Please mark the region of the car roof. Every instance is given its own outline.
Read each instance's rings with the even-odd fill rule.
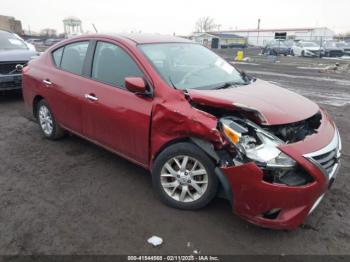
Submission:
[[[184,43],[189,43],[193,42],[189,40],[184,38],[173,36],[168,35],[152,34],[115,34],[116,37],[119,37],[126,38],[138,44],[155,43],[167,43],[171,42]]]
[[[14,35],[14,33],[9,31],[0,29],[0,34],[7,35]]]
[[[73,37],[74,39],[99,37],[120,40],[125,40],[134,42],[136,44],[140,44],[161,43],[194,43],[194,42],[184,38],[173,36],[168,35],[152,34],[121,34],[110,33],[106,34],[97,34],[83,35],[75,37]]]

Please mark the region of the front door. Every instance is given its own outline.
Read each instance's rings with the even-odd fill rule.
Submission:
[[[91,71],[91,79],[85,87],[87,91],[83,105],[83,124],[84,134],[91,139],[118,153],[123,156],[145,166],[148,164],[149,148],[149,138],[152,104],[152,98],[138,96],[126,90],[124,81],[125,77],[133,76],[140,77],[144,77],[144,75],[130,55],[120,47],[114,44],[106,42],[97,41]]]

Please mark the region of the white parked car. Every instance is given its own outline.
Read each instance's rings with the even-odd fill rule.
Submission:
[[[306,57],[306,56],[311,57],[316,57],[323,56],[324,54],[324,49],[317,44],[313,42],[298,42],[300,43],[296,43],[292,48],[292,52],[291,50],[292,55]]]

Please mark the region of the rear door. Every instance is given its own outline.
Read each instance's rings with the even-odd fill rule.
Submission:
[[[101,41],[97,41],[91,66],[91,79],[86,87],[87,91],[85,101],[83,105],[84,131],[84,135],[94,140],[108,148],[133,161],[145,166],[148,164],[149,136],[152,105],[152,98],[143,96],[136,95],[126,90],[125,85],[125,77],[142,77],[146,80],[145,75],[130,52],[115,43]]]
[[[43,83],[47,88],[50,91],[48,99],[49,104],[52,109],[57,120],[60,124],[69,129],[78,133],[82,133],[82,113],[81,108],[85,93],[84,86],[88,80],[84,76],[84,66],[87,55],[89,45],[89,41],[82,41],[78,42],[72,43],[53,51],[52,56],[55,66],[47,76],[43,79]]]

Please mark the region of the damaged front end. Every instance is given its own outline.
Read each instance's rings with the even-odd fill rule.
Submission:
[[[224,147],[229,156],[222,160],[220,168],[216,170],[219,177],[224,175],[228,182],[231,192],[226,189],[226,198],[230,199],[234,210],[240,216],[257,225],[278,229],[294,229],[301,224],[314,207],[315,203],[323,195],[328,183],[321,171],[302,155],[303,143],[306,147],[315,146],[315,137],[325,138],[333,124],[329,122],[324,113],[319,112],[308,119],[296,123],[274,126],[260,126],[247,119],[234,116],[225,116],[218,119],[218,128],[228,143]]]
[[[263,227],[278,229],[296,229],[320,201],[330,182],[324,171],[307,156],[311,153],[317,153],[315,159],[319,160],[318,153],[320,149],[328,147],[334,137],[339,141],[335,125],[327,113],[308,100],[284,90],[276,90],[268,84],[263,83],[264,90],[259,86],[251,86],[214,91],[191,90],[184,92],[185,97],[181,98],[181,106],[172,103],[160,104],[155,107],[153,118],[153,133],[157,135],[152,147],[154,150],[153,159],[166,142],[176,139],[189,138],[215,161],[216,165],[215,172],[221,184],[219,195],[229,200],[235,213],[250,222]],[[281,100],[289,101],[292,98],[301,105],[292,112],[293,106],[290,102],[287,106]],[[269,89],[272,96],[259,101],[257,92],[263,96],[263,92]],[[331,159],[332,163],[337,163],[340,154],[336,154],[337,159]],[[332,145],[332,150],[339,152],[339,148]],[[327,169],[337,170],[333,166]],[[326,165],[322,158],[321,164]]]

